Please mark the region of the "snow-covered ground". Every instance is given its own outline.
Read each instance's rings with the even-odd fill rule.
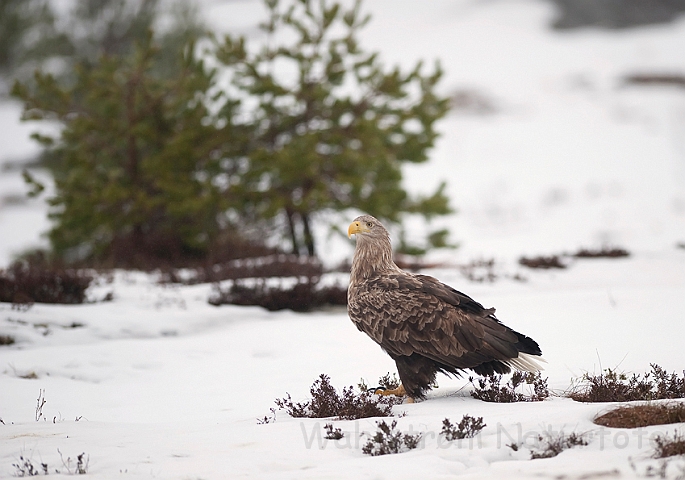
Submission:
[[[560,392],[585,371],[598,373],[603,367],[643,373],[652,361],[671,371],[685,369],[685,250],[675,246],[685,240],[685,90],[622,86],[622,76],[633,73],[685,73],[685,18],[672,24],[611,32],[589,29],[555,34],[546,27],[554,12],[548,4],[535,1],[493,2],[435,0],[427,3],[373,0],[365,5],[375,16],[362,38],[367,49],[380,49],[388,64],[412,65],[418,58],[440,58],[445,69],[444,92],[473,91],[493,107],[488,113],[457,110],[441,123],[442,137],[427,164],[407,169],[407,188],[427,192],[444,178],[458,213],[442,221],[462,248],[442,253],[447,266],[429,272],[487,305],[496,307],[500,320],[538,340],[548,362],[545,373],[552,389]],[[634,478],[656,463],[651,457],[649,437],[684,425],[652,427],[637,431],[597,427],[591,419],[612,405],[577,403],[562,397],[528,404],[488,404],[469,397],[469,381],[439,377],[439,386],[424,402],[395,407],[402,431],[423,432],[425,441],[417,451],[381,457],[363,456],[361,432],[375,432],[375,419],[332,422],[346,434],[342,440],[323,442],[323,420],[293,419],[278,411],[275,423],[257,424],[286,392],[301,401],[318,375],[325,372],[338,389],[394,371],[393,362],[351,324],[343,309],[306,314],[207,304],[210,286],[165,287],[143,274],[118,272],[110,284],[104,279],[89,292],[92,300],[114,293],[114,301],[74,306],[35,305],[25,312],[0,303],[0,335],[12,335],[18,343],[0,349],[0,478],[14,475],[21,456],[66,472],[58,453],[73,460],[84,451],[89,457],[88,474],[94,477],[247,478]],[[43,241],[39,236],[48,226],[42,201],[17,202],[24,189],[19,170],[0,170],[0,265],[6,265],[12,254]],[[576,260],[566,271],[527,271],[516,265],[517,256],[553,253],[614,244],[630,250],[631,257],[613,260]],[[215,29],[235,29],[253,36],[262,11],[260,2],[207,2],[204,10]],[[5,104],[0,111],[3,163],[27,157],[36,149],[27,137],[33,127],[18,124],[19,107]],[[528,445],[546,431],[588,432],[589,446],[565,451],[553,459],[530,460]],[[482,416],[487,426],[473,443],[449,444],[437,435],[446,416],[457,423],[463,415]],[[500,280],[493,283],[469,283],[454,266],[476,258],[495,258]],[[320,234],[327,259],[351,256],[352,243]],[[674,478],[685,459],[671,461],[668,474]],[[524,283],[507,277],[517,272],[528,278]],[[526,442],[516,453],[506,444]],[[39,395],[47,402],[37,410]]]

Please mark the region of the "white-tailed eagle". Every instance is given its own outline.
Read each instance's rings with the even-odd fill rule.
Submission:
[[[357,235],[348,293],[348,313],[357,328],[372,338],[395,361],[402,385],[389,393],[422,399],[434,383],[437,371],[458,376],[465,369],[470,369],[481,375],[509,373],[512,367],[522,371],[536,371],[541,369],[534,357],[541,355],[541,349],[534,340],[505,326],[495,317],[493,308],[487,309],[471,298],[432,277],[403,271],[393,261],[389,233],[377,219],[367,214],[355,219],[348,228],[348,236]]]

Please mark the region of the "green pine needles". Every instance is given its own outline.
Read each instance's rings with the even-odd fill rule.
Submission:
[[[360,2],[347,10],[336,2],[300,0],[286,2],[267,0],[268,18],[261,26],[268,38],[259,48],[248,47],[245,37],[227,35],[202,53],[192,38],[176,52],[180,60],[170,75],[168,54],[162,54],[153,31],[138,39],[134,53],[106,54],[87,64],[77,64],[74,81],[64,82],[48,74],[37,73],[34,84],[16,84],[12,94],[24,102],[24,120],[56,120],[62,127],[60,135],[34,137],[44,146],[56,187],[50,201],[53,227],[49,234],[54,253],[63,259],[88,260],[123,266],[140,263],[136,256],[181,265],[190,258],[205,259],[229,236],[245,236],[256,228],[288,243],[294,253],[316,255],[312,223],[337,216],[320,214],[356,209],[398,223],[404,214],[418,214],[429,218],[451,212],[442,184],[431,196],[411,197],[402,187],[402,164],[425,162],[437,136],[434,124],[448,111],[448,101],[434,92],[442,73],[438,64],[428,74],[420,62],[411,71],[384,68],[377,53],[363,52],[356,37],[370,18],[360,13]],[[37,194],[41,187],[28,172],[26,178]],[[437,232],[440,241],[444,244],[444,232]]]

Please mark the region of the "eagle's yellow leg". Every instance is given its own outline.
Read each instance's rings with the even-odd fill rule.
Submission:
[[[407,392],[401,383],[396,389],[378,389],[373,393],[378,394],[385,396],[390,395],[394,395],[399,397],[402,396],[407,396]],[[414,399],[411,397],[407,397],[407,403],[414,403]]]
[[[383,389],[379,388],[373,393],[378,394],[385,396],[389,395],[402,396],[406,396],[407,394],[402,384],[400,384],[398,388],[392,389]]]

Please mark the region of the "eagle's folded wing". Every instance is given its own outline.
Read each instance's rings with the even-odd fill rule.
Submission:
[[[350,292],[349,307],[350,316],[360,330],[368,334],[390,354],[396,356],[407,356],[416,353],[457,369],[470,368],[492,360],[506,361],[517,357],[519,350],[516,345],[523,336],[503,325],[495,318],[493,309],[486,309],[474,300],[431,277],[401,273],[368,280],[362,287]]]

